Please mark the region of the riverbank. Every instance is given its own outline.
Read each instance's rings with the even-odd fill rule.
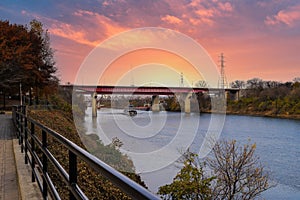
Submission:
[[[282,114],[277,114],[277,115],[272,113],[264,112],[266,113],[256,112],[250,112],[234,111],[226,110],[226,113],[223,114],[229,115],[233,115],[248,116],[262,117],[266,117],[282,119],[287,119],[300,120],[300,115],[296,115]],[[212,114],[212,112],[210,111],[202,111],[199,113]],[[170,111],[170,110],[167,112],[182,112],[180,111]]]
[[[264,117],[276,118],[283,119],[289,119],[300,120],[300,115],[291,114],[293,115],[287,114],[275,114],[271,112],[248,112],[238,111],[234,111],[226,110],[226,114],[235,115],[251,116]]]
[[[86,150],[94,149],[94,153],[101,152],[101,157],[113,157],[115,162],[121,165],[120,169],[125,168],[134,168],[132,162],[124,155],[111,145],[105,146],[95,138],[95,135],[83,136],[79,135],[73,121],[67,117],[68,114],[60,110],[28,110],[28,116],[56,131],[82,148]],[[107,200],[116,199],[131,199],[109,181],[93,170],[83,162],[78,162],[78,181],[80,184],[81,188],[90,199],[102,199]],[[53,155],[63,166],[66,170],[68,168],[67,163],[68,152],[64,147],[53,140],[53,138],[49,138],[48,148],[50,149]],[[51,166],[49,169],[49,174],[52,178],[57,189],[63,200],[68,198],[68,192],[66,186],[57,175],[57,174]],[[141,180],[140,176],[128,170],[122,173],[143,186],[146,187],[144,183]],[[88,143],[90,145],[87,149],[83,142],[83,141]]]

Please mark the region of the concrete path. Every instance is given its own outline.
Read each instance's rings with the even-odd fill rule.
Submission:
[[[18,178],[16,168],[15,158],[13,148],[13,139],[15,139],[16,138],[13,125],[12,122],[11,115],[0,115],[0,199],[3,200],[16,200],[21,199],[19,189]]]
[[[30,166],[25,164],[24,159],[24,153],[21,153],[21,148],[19,144],[18,145],[18,140],[15,134],[15,130],[13,126],[12,118],[11,114],[7,115],[0,115],[0,200],[38,200],[43,199],[40,191],[38,186],[36,182],[32,183],[31,180],[31,170]]]

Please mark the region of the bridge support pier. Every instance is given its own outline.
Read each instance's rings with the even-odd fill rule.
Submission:
[[[227,100],[230,96],[230,95],[228,91],[226,91],[224,92],[225,98],[226,102]]]
[[[233,91],[226,91],[225,94],[226,95],[225,98],[228,99],[229,97],[229,99],[234,101],[238,101],[240,97],[240,90],[237,90]]]
[[[240,97],[240,90],[239,90],[237,91],[236,91],[235,95],[235,99],[233,100],[238,101],[239,101]]]
[[[190,112],[191,114],[191,103],[192,93],[191,92],[187,94],[186,93],[184,100],[184,107],[185,113],[189,114]]]
[[[152,98],[152,104],[151,108],[153,112],[159,112],[160,110],[159,99],[159,95],[153,95]]]
[[[92,95],[92,117],[97,117],[97,94],[95,91]]]

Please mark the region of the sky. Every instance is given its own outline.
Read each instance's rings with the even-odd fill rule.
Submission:
[[[31,0],[0,0],[0,19],[19,24],[28,24],[33,18],[41,21],[50,34],[52,48],[55,50],[55,58],[61,83],[76,82],[79,69],[95,47],[118,34],[138,28],[151,27],[166,28],[186,35],[201,45],[214,62],[219,66],[219,56],[222,52],[225,57],[225,71],[228,82],[236,80],[246,80],[256,77],[266,80],[291,81],[296,77],[300,77],[300,0],[168,0],[66,0],[62,1],[50,0],[37,1]],[[196,82],[202,75],[196,76],[193,67],[172,65],[172,59],[178,59],[171,53],[158,50],[154,51],[147,49],[132,52],[128,52],[112,61],[108,69],[111,73],[99,78],[100,82],[108,83],[113,74],[120,73],[118,80],[125,76],[130,77],[139,73],[137,77],[129,78],[131,82],[136,81],[141,77],[146,77],[143,84],[151,84],[150,67],[153,71],[161,69],[157,74],[168,74],[175,70],[174,76],[166,79],[174,79],[173,84],[177,84],[180,78],[177,74],[183,71],[190,83]],[[144,54],[148,58],[154,55],[164,55],[165,60],[155,57],[141,61],[134,61],[138,58],[142,59]],[[119,66],[115,64],[122,62],[123,68]],[[178,63],[185,62],[183,57]],[[128,74],[134,68],[136,72]]]

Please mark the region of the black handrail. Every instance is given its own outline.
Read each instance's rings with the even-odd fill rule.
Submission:
[[[53,130],[32,119],[26,115],[26,110],[24,106],[15,106],[13,109],[13,121],[16,127],[20,146],[21,144],[21,151],[25,153],[25,164],[30,164],[32,171],[32,182],[37,181],[39,187],[42,193],[44,200],[48,198],[49,193],[53,199],[61,199],[48,173],[48,162],[51,162],[63,181],[67,184],[69,191],[69,199],[89,199],[81,190],[77,183],[77,158],[79,158],[96,171],[105,177],[113,183],[129,196],[134,199],[161,199],[146,189],[119,172],[72,142]],[[47,137],[48,135],[56,139],[61,144],[68,149],[69,155],[69,172],[67,172],[52,154],[47,147]],[[42,141],[35,135],[36,128],[39,128],[42,132]],[[41,161],[36,151],[37,148],[42,152],[42,159]],[[28,124],[30,124],[30,129],[28,128]],[[39,169],[36,169],[38,165]]]

